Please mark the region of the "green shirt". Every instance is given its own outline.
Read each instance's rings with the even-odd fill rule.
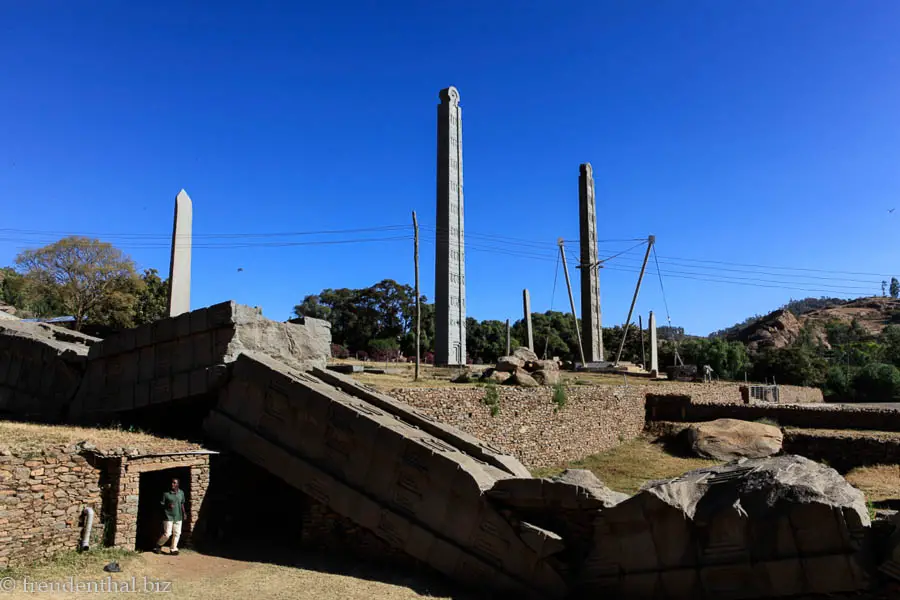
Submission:
[[[179,489],[175,492],[169,491],[164,493],[162,499],[161,503],[164,509],[165,516],[165,520],[170,521],[182,521],[184,517],[182,507],[185,500],[183,491]]]

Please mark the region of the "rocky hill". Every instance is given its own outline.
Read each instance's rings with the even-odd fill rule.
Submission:
[[[781,348],[791,345],[799,338],[804,327],[808,327],[814,339],[828,347],[826,327],[829,323],[838,322],[849,325],[854,319],[872,336],[880,334],[884,327],[892,323],[900,323],[900,300],[886,297],[869,297],[854,300],[835,306],[811,310],[798,316],[786,309],[777,310],[741,329],[728,335],[726,339],[744,342],[753,351],[765,348]]]

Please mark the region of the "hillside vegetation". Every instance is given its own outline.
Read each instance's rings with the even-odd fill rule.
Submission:
[[[820,386],[829,398],[847,401],[887,401],[900,399],[900,300],[893,297],[870,297],[844,301],[831,298],[801,300],[747,323],[714,334],[719,343],[743,345],[753,365],[753,373],[784,383]]]

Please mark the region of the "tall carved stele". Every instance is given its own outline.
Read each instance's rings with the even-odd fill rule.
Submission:
[[[459,91],[453,86],[440,91],[440,103],[437,108],[437,224],[435,300],[436,323],[435,334],[435,365],[466,365],[466,331],[463,170],[462,165],[462,128]]]
[[[192,201],[183,189],[176,195],[169,276],[168,307],[168,316],[173,317],[190,311],[191,261],[192,231]]]
[[[590,163],[580,164],[579,185],[580,244],[581,310],[583,328],[582,332],[585,358],[586,362],[596,362],[605,360],[602,335],[602,316],[601,311],[597,243],[596,209],[593,174]]]

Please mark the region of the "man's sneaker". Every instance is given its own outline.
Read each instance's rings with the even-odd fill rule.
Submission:
[[[161,547],[159,546],[155,546],[152,551],[153,553],[157,554],[161,554],[162,552]]]
[[[170,551],[169,555],[171,556],[175,556],[179,555],[179,551],[177,550],[172,550],[174,551]]]

